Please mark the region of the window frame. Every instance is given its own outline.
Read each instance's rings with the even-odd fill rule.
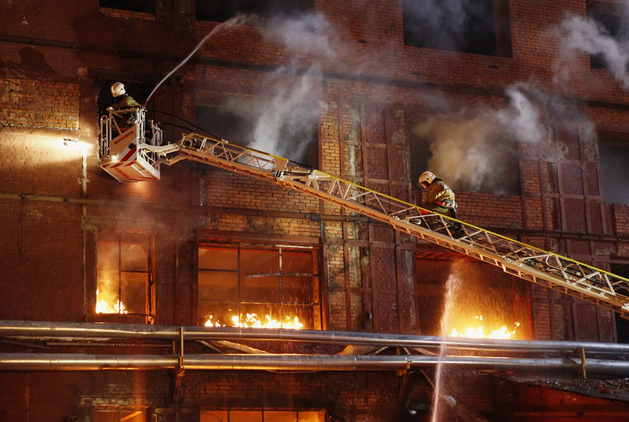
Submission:
[[[623,5],[614,1],[594,0],[587,0],[586,5],[586,11],[587,19],[596,22],[608,31],[610,37],[617,42],[621,42],[620,35],[622,28],[621,18],[617,9]],[[591,54],[589,58],[591,69],[602,70],[611,70],[607,64],[604,59],[597,55]]]
[[[141,13],[151,15],[155,15],[156,11],[156,7],[155,0],[135,0],[131,1],[109,0],[98,0],[99,7],[109,9],[118,10],[135,13]],[[139,4],[142,4],[146,7],[135,7]]]
[[[320,249],[319,245],[273,244],[269,243],[227,242],[221,242],[205,241],[198,244],[198,252],[205,248],[219,248],[237,250],[237,269],[215,269],[201,268],[201,264],[197,265],[196,325],[203,326],[207,318],[202,309],[201,301],[202,289],[200,274],[204,273],[209,274],[214,272],[231,273],[237,275],[237,286],[238,296],[233,302],[239,307],[234,312],[240,317],[246,317],[246,313],[242,311],[243,307],[256,306],[265,306],[277,307],[281,310],[293,307],[300,307],[307,308],[312,315],[312,321],[307,321],[306,326],[311,324],[313,330],[324,330],[324,314],[321,265],[322,265]],[[246,277],[243,273],[241,258],[243,250],[253,250],[257,251],[264,250],[277,252],[280,263],[277,273],[263,274],[270,277],[278,276],[280,288],[284,289],[283,278],[288,277],[310,277],[316,284],[311,288],[312,302],[288,302],[283,299],[284,290],[278,292],[279,300],[275,302],[259,300],[243,299],[243,285]],[[313,273],[296,273],[284,272],[281,262],[282,251],[286,252],[299,251],[310,251]],[[231,326],[224,321],[220,321],[221,326]],[[222,300],[215,303],[230,303]]]
[[[483,52],[478,48],[472,45],[462,46],[452,46],[452,48],[439,47],[435,45],[421,41],[421,35],[407,28],[411,25],[417,25],[417,18],[411,17],[409,12],[405,10],[407,1],[413,0],[403,0],[402,8],[403,20],[404,44],[409,47],[422,48],[471,54],[482,55],[490,57],[512,57],[511,23],[509,11],[509,0],[483,0],[491,3],[491,8],[493,24],[492,26],[493,38],[491,48],[491,52]],[[469,39],[474,37],[470,30],[461,35],[461,39]]]
[[[239,1],[227,0],[213,0],[207,1],[199,0],[194,0],[194,16],[196,21],[224,22],[240,14],[254,14],[266,19],[270,19],[285,16],[291,17],[306,13],[313,13],[315,9],[314,0],[264,0],[258,1],[244,0],[240,0],[240,5],[233,6]],[[291,6],[300,3],[295,8],[290,10],[285,14],[278,10],[274,10],[282,7],[282,1]],[[198,6],[201,1],[205,4],[212,3],[213,10],[206,6],[202,8]]]
[[[227,415],[227,419],[222,422],[226,422],[231,421],[230,414],[233,412],[241,412],[260,413],[260,422],[265,422],[265,413],[282,413],[293,414],[297,417],[291,420],[298,422],[301,420],[311,420],[310,418],[300,419],[299,417],[299,413],[320,413],[320,421],[324,422],[328,420],[328,415],[326,410],[322,409],[281,409],[265,408],[261,409],[225,408],[201,408],[199,420],[205,422],[203,416],[204,412],[225,412]]]
[[[155,252],[155,235],[152,231],[132,230],[102,230],[95,236],[94,249],[94,272],[93,303],[88,312],[96,321],[117,322],[134,322],[150,324],[154,323],[156,316],[156,286],[154,270]],[[117,268],[119,275],[119,284],[123,277],[119,274],[143,274],[146,276],[144,305],[145,309],[144,313],[133,312],[123,313],[119,311],[111,313],[96,312],[98,301],[99,277],[99,242],[116,242],[118,245],[118,254],[121,254],[122,245],[132,243],[137,238],[136,244],[146,247],[146,267],[144,270],[126,269]],[[118,286],[119,292],[122,286]]]
[[[148,407],[119,408],[114,409],[110,408],[97,408],[92,409],[91,416],[92,422],[93,422],[97,419],[93,416],[96,414],[103,413],[111,413],[118,412],[118,418],[116,422],[120,422],[128,419],[121,419],[120,413],[125,412],[129,413],[140,412],[144,412],[144,422],[152,422],[155,420],[152,408]],[[126,418],[130,415],[125,415]]]

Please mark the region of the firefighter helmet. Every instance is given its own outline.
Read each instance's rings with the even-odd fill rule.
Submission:
[[[111,92],[113,97],[116,98],[126,93],[124,86],[125,85],[120,82],[115,82],[111,87]]]
[[[425,188],[426,188],[437,178],[435,174],[429,171],[425,171],[420,175],[419,180],[419,184]]]

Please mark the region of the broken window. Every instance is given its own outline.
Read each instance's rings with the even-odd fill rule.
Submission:
[[[599,151],[602,188],[601,188],[604,201],[608,203],[629,204],[629,190],[626,189],[629,185],[629,173],[627,170],[629,167],[629,133],[621,133],[599,132]]]
[[[452,0],[448,1],[436,0],[403,0],[403,14],[404,40],[406,45],[476,54],[511,57],[511,46],[508,7],[508,0]]]
[[[604,36],[609,36],[613,40],[620,43],[626,43],[629,39],[629,26],[626,22],[628,15],[627,6],[615,1],[598,1],[588,0],[587,5],[587,11],[588,19],[596,22],[602,26]],[[605,58],[602,53],[590,55],[590,64],[593,69],[610,69],[610,60],[615,60],[610,56]],[[610,50],[607,54],[618,54]]]
[[[108,8],[124,10],[138,12],[154,14],[155,12],[155,0],[99,0],[100,7],[104,7]]]
[[[115,410],[94,410],[92,414],[92,422],[148,422],[152,420],[151,412],[143,409],[139,410],[125,409],[127,410],[117,409]]]
[[[195,14],[197,20],[223,22],[239,14],[253,14],[268,18],[275,17],[295,16],[301,14],[314,11],[314,0],[195,0]]]
[[[318,145],[317,141],[319,116],[319,109],[316,101],[306,100],[296,91],[280,93],[274,97],[229,97],[211,105],[196,107],[196,124],[210,133],[239,145],[287,158],[292,161],[314,167],[318,167]]]
[[[200,325],[215,326],[322,329],[317,248],[306,248],[272,247],[239,245],[235,246],[210,245],[199,248],[198,275],[198,321]]]
[[[145,317],[148,323],[153,318],[152,299],[153,284],[151,278],[151,235],[143,234],[113,233],[100,233],[97,245],[97,271],[96,314],[136,315]]]
[[[261,410],[257,411],[247,410],[202,410],[200,416],[200,422],[293,422],[326,422],[325,411],[295,411]]]

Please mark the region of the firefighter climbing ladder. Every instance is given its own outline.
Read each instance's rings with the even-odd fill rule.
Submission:
[[[146,155],[154,156],[157,161],[148,164],[148,172],[140,169],[143,176],[125,175],[117,169],[122,167],[115,164],[112,170],[112,163],[119,161],[116,157],[107,154],[110,138],[101,136],[101,166],[120,181],[159,179],[159,167],[161,163],[171,165],[183,160],[192,160],[270,182],[305,193],[390,225],[399,230],[408,234],[501,268],[507,273],[598,305],[610,308],[629,320],[629,280],[605,271],[553,253],[542,250],[470,224],[428,211],[411,204],[305,166],[294,163],[285,158],[246,148],[215,137],[208,137],[193,133],[185,135],[178,143],[163,145],[151,145],[155,142],[145,143],[143,138],[137,138],[131,149],[137,148],[140,152],[137,156]],[[128,162],[128,168],[139,168],[137,162]],[[455,233],[451,228],[455,225],[461,226]]]

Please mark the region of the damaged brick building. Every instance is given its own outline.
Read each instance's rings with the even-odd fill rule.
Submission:
[[[625,296],[629,271],[629,77],[627,71],[628,11],[624,0],[487,0],[474,2],[297,0],[289,1],[118,0],[62,1],[25,0],[0,2],[0,292],[0,421],[343,421],[467,421],[626,420],[629,410],[629,322],[606,299],[525,280],[472,254],[422,239],[357,210],[255,177],[187,159],[161,165],[159,180],[122,183],[101,167],[102,118],[113,101],[110,87],[118,81],[146,110],[146,118],[161,129],[165,146],[192,132],[284,158],[416,206],[425,196],[416,179],[429,168],[457,192],[458,218],[467,225],[619,275],[612,291]],[[510,340],[480,342],[453,336],[468,331],[476,338],[500,332]],[[438,339],[452,333],[444,348]]]

